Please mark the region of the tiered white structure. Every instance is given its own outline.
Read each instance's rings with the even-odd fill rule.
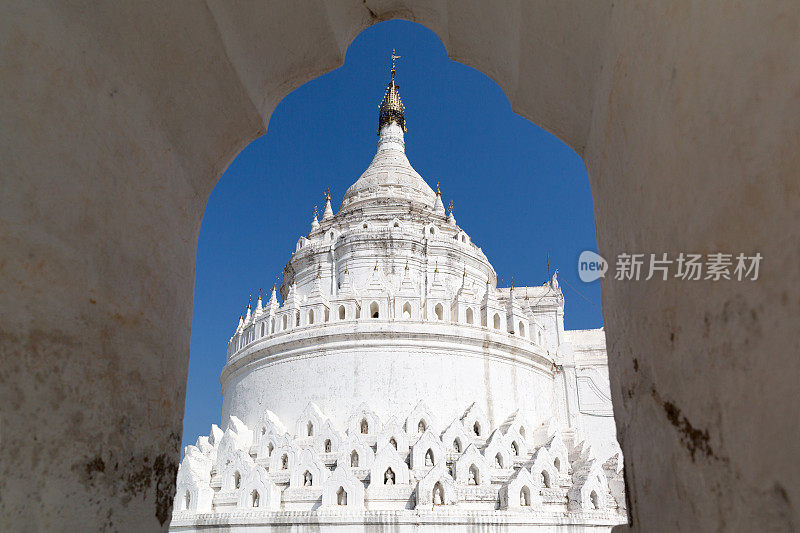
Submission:
[[[392,64],[391,81],[380,106],[378,151],[366,171],[346,192],[339,212],[334,214],[328,196],[321,221],[315,215],[309,235],[301,237],[284,271],[280,305],[274,288],[266,305],[259,296],[254,310],[249,305],[229,343],[222,378],[224,431],[215,425],[208,436],[187,447],[178,475],[172,531],[249,530],[256,524],[266,530],[350,531],[391,524],[394,530],[463,531],[474,525],[502,527],[503,531],[548,531],[607,530],[626,519],[621,455],[615,441],[603,330],[564,331],[564,299],[555,275],[542,286],[496,288],[497,275],[482,251],[445,211],[439,190],[434,192],[409,163],[404,150],[405,118]]]

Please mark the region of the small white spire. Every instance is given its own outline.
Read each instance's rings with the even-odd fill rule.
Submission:
[[[448,205],[449,209],[449,215],[447,220],[449,225],[455,225],[456,221],[453,212],[454,203],[453,200],[450,200]]]
[[[245,323],[249,323],[251,318],[251,296],[248,301],[248,304],[246,310]]]
[[[325,196],[326,203],[324,211],[322,221],[326,220],[332,217],[333,213],[331,205],[331,198],[329,192],[330,191],[326,191]]]
[[[444,206],[442,202],[440,189],[438,181],[437,183],[436,198],[435,197],[434,211],[436,214],[445,215],[445,210]]]
[[[259,289],[259,292],[257,300],[257,305],[255,311],[255,315],[256,317],[260,316],[263,312],[261,289]]]
[[[270,299],[269,302],[269,308],[273,313],[277,310],[279,306],[277,300],[276,282],[275,284],[274,282],[273,286]]]
[[[312,230],[316,229],[319,227],[318,214],[318,209],[316,205],[314,207],[314,217],[312,222],[311,225]]]

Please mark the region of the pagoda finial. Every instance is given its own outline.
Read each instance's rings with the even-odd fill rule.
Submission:
[[[399,87],[395,84],[396,60],[401,57],[396,54],[394,48],[391,57],[392,64],[391,69],[391,78],[379,107],[379,121],[378,136],[383,127],[392,123],[396,123],[404,131],[406,131],[404,113],[405,109],[399,94]]]
[[[252,295],[249,295],[247,307],[247,309],[251,309],[251,303]]]
[[[391,62],[392,60],[391,75],[393,81],[394,79],[396,69],[396,65],[395,63],[396,59],[398,59],[402,57],[398,55],[397,56],[394,48],[392,49]]]
[[[436,192],[437,196],[440,196],[441,194],[440,187],[440,183],[441,182],[437,181],[437,187]]]

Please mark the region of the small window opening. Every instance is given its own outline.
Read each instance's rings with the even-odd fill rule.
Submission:
[[[379,318],[379,306],[377,302],[372,302],[370,305],[370,314],[371,318],[376,319],[374,318]]]
[[[527,486],[523,486],[520,492],[520,506],[525,507],[530,506],[530,491]]]
[[[599,497],[596,491],[592,491],[590,495],[591,504],[594,509],[598,509],[600,508]]]
[[[368,423],[366,419],[364,417],[361,422],[360,427],[361,433],[364,434],[368,434],[369,430]]]
[[[347,504],[347,493],[344,488],[340,486],[340,487],[337,492],[337,505],[342,506],[346,506]]]
[[[359,457],[357,451],[353,450],[350,457],[350,466],[353,467],[358,467],[359,465]]]
[[[434,312],[436,316],[436,319],[441,321],[443,318],[443,307],[441,303],[440,303],[435,306]]]
[[[251,506],[255,508],[259,507],[260,505],[260,496],[257,490],[253,490],[251,494]]]
[[[480,484],[480,477],[478,468],[474,464],[470,466],[468,477],[468,485],[476,485]]]
[[[339,307],[338,314],[339,320],[345,320],[346,314],[346,310],[344,305],[342,305]]]

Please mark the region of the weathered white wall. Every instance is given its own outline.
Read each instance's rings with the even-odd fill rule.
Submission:
[[[254,428],[265,409],[275,412],[287,427],[293,427],[308,403],[313,401],[333,421],[335,428],[345,428],[356,406],[366,402],[385,423],[393,414],[402,422],[421,399],[426,403],[438,421],[437,436],[474,401],[486,415],[494,430],[518,409],[532,418],[531,422],[538,423],[552,417],[552,372],[544,350],[524,341],[476,327],[417,323],[403,323],[366,319],[339,325],[328,324],[323,328],[303,328],[271,341],[264,341],[245,357],[247,364],[234,364],[223,373],[223,426],[231,414]]]
[[[590,172],[600,252],[608,258],[621,251],[760,251],[765,258],[758,283],[603,282],[603,302],[618,432],[625,454],[633,526],[644,531],[764,530],[787,531],[797,528],[800,472],[793,444],[800,441],[797,398],[800,301],[800,195],[797,146],[800,135],[800,15],[794,3],[533,2],[308,2],[285,3],[126,3],[86,7],[68,4],[4,3],[0,9],[0,117],[0,270],[2,293],[0,312],[0,434],[5,452],[0,459],[0,511],[5,529],[157,530],[166,526],[174,484],[185,386],[196,240],[204,206],[213,185],[238,151],[264,131],[271,111],[290,89],[341,64],[347,45],[360,30],[379,20],[400,16],[423,23],[440,35],[451,56],[491,76],[505,91],[517,112],[558,135],[584,157]]]

